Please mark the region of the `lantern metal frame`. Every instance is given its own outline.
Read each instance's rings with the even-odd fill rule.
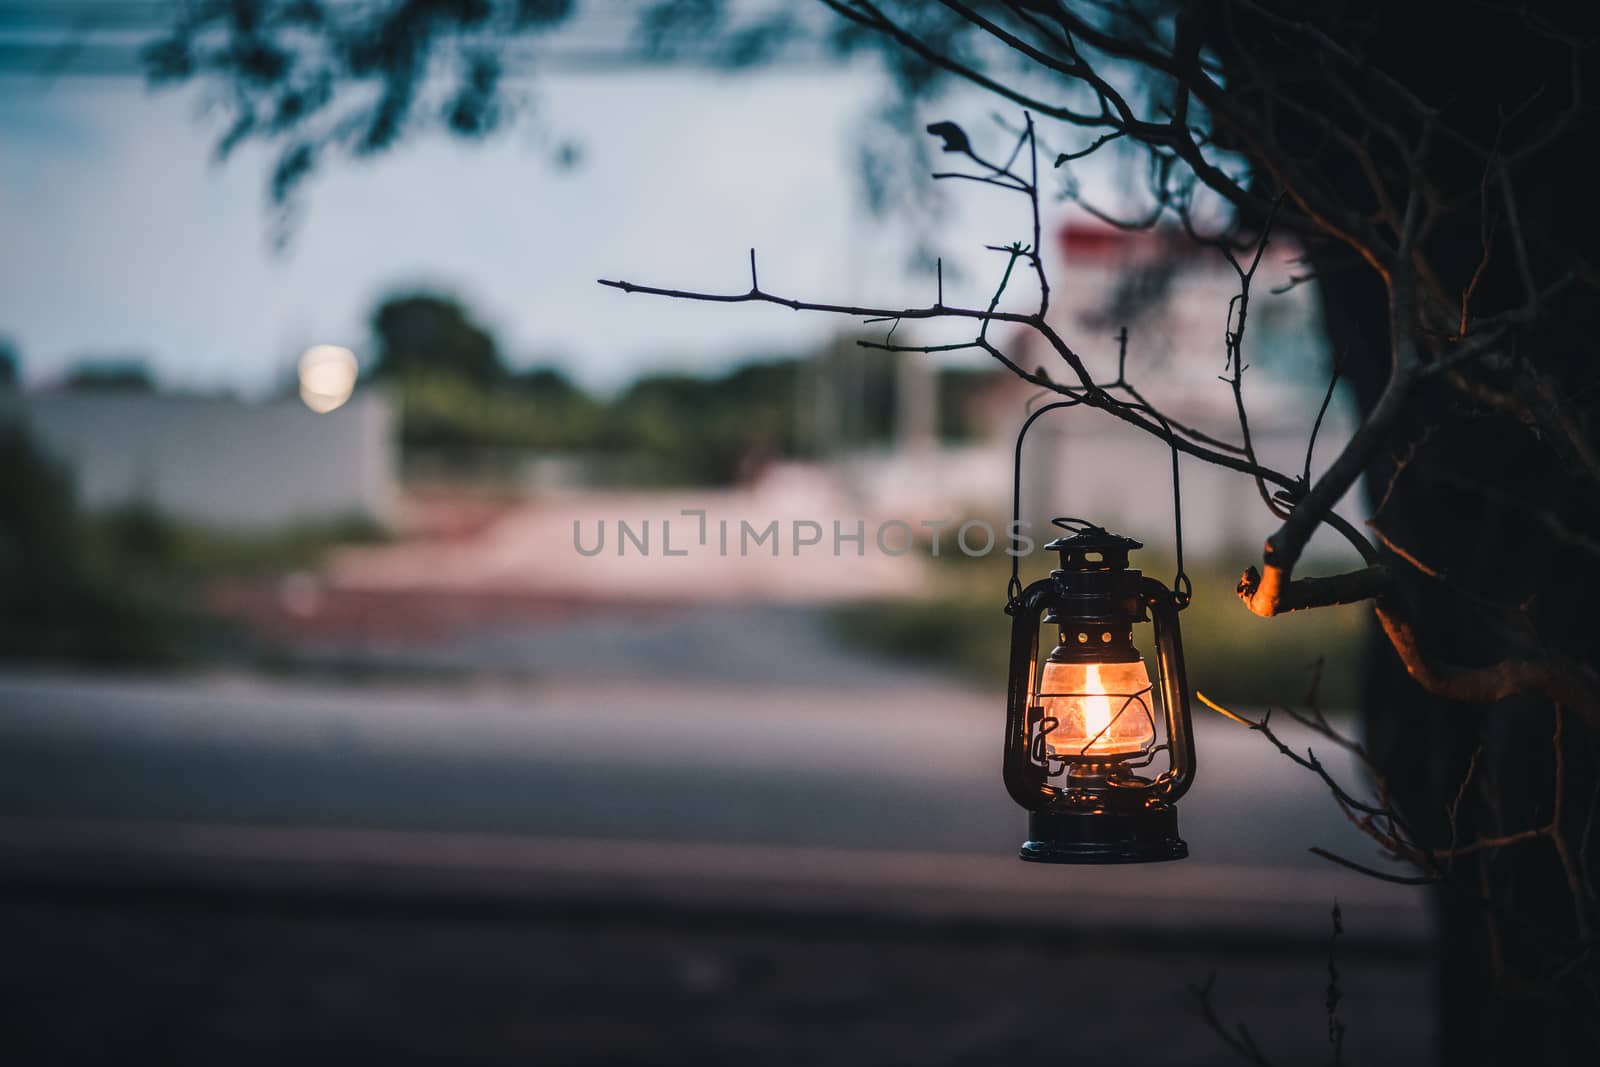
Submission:
[[[1135,863],[1182,859],[1189,849],[1178,833],[1176,804],[1195,779],[1196,757],[1178,614],[1189,603],[1190,585],[1182,565],[1181,499],[1175,448],[1173,477],[1178,573],[1171,588],[1131,567],[1128,554],[1143,544],[1077,518],[1054,519],[1065,535],[1043,546],[1060,554],[1060,567],[1024,588],[1019,579],[1020,550],[1014,548],[1006,611],[1012,618],[1003,775],[1008,794],[1029,813],[1029,837],[1020,850],[1021,859],[1038,862],[1084,864]],[[1093,737],[1077,753],[1056,751],[1047,740],[1060,723],[1046,713],[1043,698],[1075,695],[1041,693],[1040,625],[1058,626],[1063,638],[1045,662],[1125,663],[1143,660],[1132,640],[1133,625],[1149,621],[1154,631],[1156,678],[1139,693],[1105,694],[1124,701],[1112,718],[1138,710],[1150,718],[1151,737],[1136,753],[1092,753]],[[1014,459],[1013,544],[1020,538],[1021,455],[1026,432],[1041,415],[1080,403],[1069,399],[1033,411],[1019,431]],[[1164,737],[1157,743],[1149,697],[1159,694]],[[1168,768],[1151,777],[1136,773],[1152,765],[1165,752]]]

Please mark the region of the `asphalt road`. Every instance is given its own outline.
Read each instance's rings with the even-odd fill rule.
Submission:
[[[41,817],[260,822],[865,848],[982,852],[1008,849],[1022,821],[998,783],[1000,709],[992,695],[949,686],[862,688],[569,681],[538,685],[328,686],[223,677],[189,679],[93,678],[12,674],[0,679],[0,815]],[[1368,855],[1371,846],[1347,825],[1316,780],[1275,753],[1263,738],[1208,713],[1199,723],[1201,778],[1182,806],[1184,835],[1205,862],[1293,867],[1322,865],[1304,851],[1312,843]],[[1320,753],[1335,774],[1360,784],[1347,756],[1337,750]]]
[[[506,835],[551,842],[603,841],[618,848],[691,844],[761,856],[786,848],[841,855],[897,854],[1000,857],[1019,880],[1040,876],[1010,860],[1025,823],[998,783],[999,712],[992,695],[951,686],[852,687],[620,681],[336,687],[229,677],[178,679],[100,678],[15,674],[0,679],[0,819],[105,824],[172,824]],[[1238,871],[1243,899],[1304,899],[1322,913],[1335,894],[1390,911],[1401,925],[1418,921],[1416,902],[1403,891],[1348,876],[1305,851],[1315,844],[1368,860],[1374,848],[1344,821],[1319,783],[1251,732],[1211,715],[1199,723],[1200,776],[1179,812],[1193,859],[1164,869],[1053,871],[1049,875],[1104,897],[1200,872]],[[1360,783],[1345,753],[1321,752],[1334,774]]]

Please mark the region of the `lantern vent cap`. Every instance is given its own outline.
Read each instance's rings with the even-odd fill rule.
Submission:
[[[1126,569],[1129,565],[1129,552],[1145,547],[1138,540],[1109,532],[1103,528],[1077,519],[1055,518],[1054,524],[1069,531],[1067,535],[1048,542],[1044,547],[1048,551],[1060,552],[1061,569],[1065,571]]]

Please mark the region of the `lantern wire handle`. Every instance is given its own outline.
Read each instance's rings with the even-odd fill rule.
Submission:
[[[1036,420],[1050,411],[1077,406],[1083,402],[1080,397],[1047,404],[1030,413],[1018,431],[1014,452],[1012,521],[1009,532],[1011,543],[1011,575],[1008,586],[1006,611],[1011,614],[1018,606],[1023,587],[1020,580],[1021,470],[1022,453],[1026,434]],[[1179,456],[1171,425],[1158,411],[1144,407],[1163,426],[1171,450],[1175,538],[1176,572],[1172,585],[1172,594],[1175,607],[1180,610],[1188,606],[1192,595],[1192,585],[1184,567]],[[1061,528],[1078,532],[1101,529],[1093,523],[1072,517],[1060,517],[1052,521]]]
[[[1175,607],[1181,611],[1189,605],[1192,594],[1192,584],[1184,568],[1182,515],[1181,508],[1181,483],[1179,469],[1179,452],[1176,446],[1176,439],[1171,426],[1167,419],[1153,408],[1146,405],[1145,410],[1160,422],[1165,431],[1171,454],[1174,515],[1176,570],[1172,585],[1172,590]]]
[[[1077,399],[1070,399],[1045,405],[1032,412],[1026,419],[1019,430],[1014,447],[1013,498],[1012,523],[1009,530],[1011,545],[1011,571],[1007,597],[1007,613],[1013,611],[1019,603],[1022,591],[1020,578],[1021,536],[1020,528],[1021,486],[1021,457],[1026,434],[1034,422],[1050,411],[1078,405],[1081,401]]]

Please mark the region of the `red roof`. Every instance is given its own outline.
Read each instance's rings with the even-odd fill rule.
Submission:
[[[1168,226],[1159,226],[1144,230],[1125,230],[1097,220],[1078,218],[1065,223],[1057,232],[1058,248],[1068,263],[1087,261],[1115,263],[1138,259],[1150,259],[1192,255],[1196,247],[1181,229]]]
[[[1057,231],[1058,252],[1068,264],[1096,263],[1110,265],[1147,260],[1216,256],[1218,266],[1222,265],[1221,257],[1206,246],[1198,244],[1179,226],[1164,223],[1142,230],[1123,229],[1097,219],[1079,216],[1061,225]],[[1277,237],[1270,243],[1266,254],[1269,259],[1286,260],[1299,257],[1299,248],[1292,242]]]

